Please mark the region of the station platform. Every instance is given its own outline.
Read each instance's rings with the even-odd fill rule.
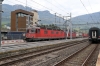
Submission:
[[[99,53],[97,61],[96,66],[100,66],[100,50]]]
[[[36,47],[49,45],[62,43],[75,41],[79,41],[87,39],[88,38],[78,38],[76,39],[69,39],[57,40],[43,41],[36,42],[32,42],[20,43],[16,44],[18,43],[14,44],[2,44],[0,48],[0,54],[6,52],[17,50],[23,49]]]

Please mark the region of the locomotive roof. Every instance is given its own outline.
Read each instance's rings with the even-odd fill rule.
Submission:
[[[99,28],[97,27],[92,27],[88,30],[99,30]]]
[[[41,27],[41,29],[45,29],[54,30],[60,30],[62,29],[50,28],[45,28]]]
[[[52,28],[48,27],[50,28],[42,27],[31,27],[27,29],[44,29],[55,30],[61,30],[63,29],[57,28]]]

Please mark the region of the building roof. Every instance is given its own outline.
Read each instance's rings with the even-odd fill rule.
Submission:
[[[34,16],[34,13],[24,10],[20,9],[18,9],[14,11],[11,12],[19,13],[23,13]]]

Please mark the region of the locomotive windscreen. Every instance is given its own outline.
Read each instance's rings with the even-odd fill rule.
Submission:
[[[27,29],[27,33],[35,33],[36,29]]]
[[[96,38],[97,36],[97,31],[92,31],[92,38]]]

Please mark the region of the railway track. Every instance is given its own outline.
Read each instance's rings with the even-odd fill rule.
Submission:
[[[67,49],[69,52],[70,48],[74,48],[78,46],[82,46],[80,48],[88,45],[88,44],[86,41],[84,45],[84,43],[79,43],[69,44],[65,44],[67,45],[57,47],[51,48],[48,49],[35,52],[31,52],[19,55],[8,57],[0,59],[0,66],[10,66],[15,65],[20,66],[24,65],[22,66],[29,66],[33,65],[33,64],[37,66],[42,63],[49,60],[54,59],[61,56],[66,52],[63,52]],[[75,50],[79,50],[77,49],[76,49],[71,52],[71,53],[75,51]]]
[[[90,45],[84,48],[83,49],[72,54],[59,62],[53,65],[54,66],[86,66],[87,62],[90,58],[93,53],[96,49],[98,45],[91,44],[93,45]]]

